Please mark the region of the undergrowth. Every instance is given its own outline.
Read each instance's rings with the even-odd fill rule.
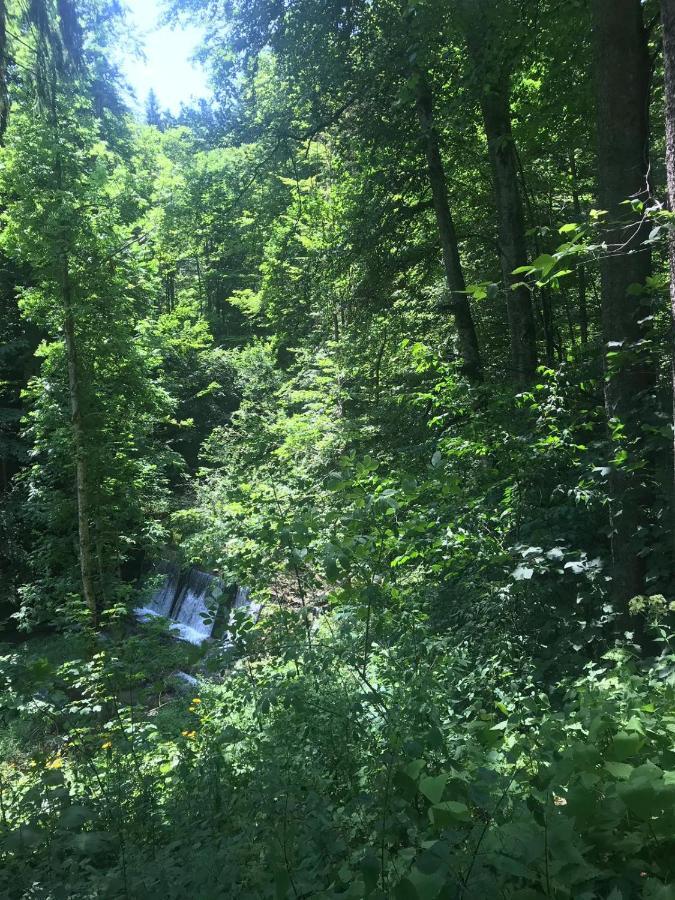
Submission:
[[[427,632],[422,612],[409,612],[389,642],[374,644],[365,667],[354,650],[361,627],[349,613],[329,614],[312,631],[310,646],[301,628],[286,644],[285,658],[268,656],[266,634],[282,629],[287,612],[272,611],[257,624],[240,620],[235,656],[212,655],[197,691],[170,678],[181,652],[158,631],[105,646],[89,660],[56,661],[17,650],[2,657],[3,721],[13,737],[2,765],[2,895],[8,898],[189,897],[445,898],[480,897],[671,898],[675,823],[675,657],[668,648],[649,666],[638,663],[629,645],[609,652],[578,676],[545,687],[525,657],[507,664],[501,651],[478,666],[471,648]],[[147,676],[147,654],[155,640],[155,678]]]

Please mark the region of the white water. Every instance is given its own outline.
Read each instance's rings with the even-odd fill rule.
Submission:
[[[153,613],[158,616],[170,617],[172,607],[177,593],[180,587],[181,578],[181,574],[180,570],[171,568],[166,575],[164,583],[154,594],[149,605],[145,610],[149,613]]]
[[[211,636],[214,624],[214,611],[209,609],[223,592],[222,582],[216,577],[193,568],[184,573],[172,568],[167,573],[164,583],[154,594],[148,605],[135,610],[139,619],[144,620],[154,616],[162,616],[172,620],[171,628],[177,637],[198,645]],[[249,591],[239,587],[230,608],[246,608],[249,604]]]
[[[184,584],[182,595],[174,606],[171,616],[184,639],[188,640],[193,643],[200,643],[212,635],[215,612],[209,612],[208,603],[217,592],[222,593],[222,586],[219,580],[208,574],[192,569],[188,574],[187,579]]]

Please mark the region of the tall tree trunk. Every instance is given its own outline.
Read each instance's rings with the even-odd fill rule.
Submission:
[[[482,381],[482,366],[478,340],[469,303],[459,252],[456,232],[449,205],[446,179],[440,150],[438,134],[434,124],[432,95],[428,82],[423,73],[419,70],[414,73],[416,98],[416,110],[425,145],[428,177],[431,188],[436,219],[450,299],[450,305],[456,326],[463,371],[473,381]]]
[[[67,358],[71,420],[76,472],[76,492],[79,540],[78,545],[83,596],[90,613],[94,627],[98,626],[99,612],[94,583],[94,572],[93,555],[90,525],[90,500],[86,436],[82,413],[78,358],[72,291],[67,259],[64,259],[62,265],[62,296],[64,311],[64,334]]]
[[[553,307],[551,291],[548,287],[541,288],[541,294],[543,321],[545,344],[546,363],[551,368],[555,363],[555,335],[553,315]]]
[[[666,162],[670,211],[675,211],[675,0],[661,0],[661,11],[665,76],[666,150]],[[671,277],[670,288],[671,312],[671,354],[673,401],[673,422],[675,426],[675,230],[671,230],[670,239],[670,273]],[[672,513],[673,517],[673,535],[675,539],[675,445],[673,451],[674,470],[673,479]]]
[[[541,315],[545,346],[546,362],[549,367],[553,367],[555,363],[555,331],[554,310],[551,289],[546,285],[538,291],[541,299]],[[526,217],[523,224],[524,229],[526,224],[534,232],[534,251],[537,257],[541,255],[542,250],[537,230],[540,220],[535,210],[535,204],[531,198],[525,174],[520,157],[514,144],[513,147],[518,169],[518,174],[522,188],[522,195]],[[551,219],[549,214],[549,224]]]
[[[4,137],[7,126],[9,109],[8,76],[8,54],[6,25],[7,21],[7,13],[5,0],[0,0],[0,147],[4,142]]]
[[[616,449],[625,448],[629,455],[629,465],[613,465],[609,482],[613,561],[613,591],[615,601],[625,610],[626,602],[645,591],[644,533],[649,517],[650,492],[645,483],[645,472],[635,471],[644,453],[642,425],[653,384],[653,373],[642,349],[646,331],[640,322],[646,314],[642,300],[630,287],[644,284],[651,271],[650,253],[642,246],[650,228],[636,225],[636,213],[623,202],[630,197],[643,196],[647,188],[648,148],[649,58],[640,0],[592,0],[597,77],[599,196],[600,207],[607,212],[607,230],[604,236],[609,249],[602,263],[602,326],[606,355],[605,400],[610,429],[617,440]]]
[[[467,47],[473,64],[487,141],[493,181],[503,282],[507,293],[507,309],[511,341],[511,361],[514,377],[522,383],[529,383],[534,377],[538,363],[534,312],[531,293],[527,287],[513,287],[523,279],[512,274],[515,269],[528,263],[528,258],[524,212],[518,177],[518,161],[511,127],[510,82],[508,66],[493,57],[496,35],[490,35],[493,0],[460,1]]]
[[[481,105],[493,177],[503,280],[507,293],[507,306],[511,338],[511,356],[514,373],[519,381],[527,383],[533,379],[537,366],[536,334],[531,293],[527,287],[513,287],[521,278],[512,274],[515,269],[528,263],[528,258],[524,215],[518,180],[518,168],[511,128],[509,80],[505,78],[500,86],[487,86],[481,97]]]
[[[94,584],[94,557],[92,545],[90,523],[90,495],[85,425],[83,420],[75,316],[68,253],[64,250],[60,262],[60,284],[63,315],[64,342],[66,349],[72,434],[76,477],[76,499],[78,522],[78,548],[83,596],[86,605],[90,613],[92,625],[97,628],[99,621],[99,609]],[[57,98],[58,78],[57,71],[52,69],[50,83],[50,125],[53,130],[54,147],[59,148],[60,144]],[[59,191],[65,192],[63,165],[58,149],[55,155],[56,181]]]
[[[579,319],[581,342],[585,346],[588,342],[589,330],[588,315],[586,271],[584,265],[579,265],[577,272],[578,304]],[[570,156],[570,172],[572,180],[573,210],[578,224],[581,222],[581,206],[577,172],[575,154],[574,149]]]

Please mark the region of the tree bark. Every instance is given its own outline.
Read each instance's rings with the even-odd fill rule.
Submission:
[[[537,358],[536,335],[531,293],[527,287],[513,287],[522,279],[512,274],[515,269],[528,263],[523,207],[518,182],[518,169],[511,127],[509,80],[505,78],[501,86],[487,86],[481,97],[481,105],[493,177],[503,280],[507,293],[507,306],[511,338],[511,358],[516,379],[527,384],[534,378],[538,362]]]
[[[543,287],[541,291],[542,310],[545,345],[546,362],[549,367],[555,366],[555,335],[553,315],[553,308],[551,290],[547,287]]]
[[[661,0],[661,13],[665,78],[666,151],[666,162],[669,204],[671,212],[675,210],[675,0]],[[671,343],[671,363],[673,398],[673,422],[675,426],[675,228],[671,228],[669,249],[670,261]],[[675,445],[672,452],[674,465],[673,480],[672,512],[673,522],[673,536],[675,540]]]
[[[547,365],[552,368],[555,364],[556,342],[556,333],[552,295],[550,287],[544,286],[539,291],[539,296],[541,300],[541,318],[544,337],[546,360]],[[534,251],[537,257],[541,255],[542,250],[537,231],[539,220],[535,210],[535,203],[530,198],[525,174],[520,157],[514,143],[513,147],[517,165],[519,179],[522,186],[522,196],[524,203],[524,217],[523,228],[528,227],[533,230]]]
[[[579,321],[582,346],[588,343],[589,332],[586,273],[584,265],[579,265],[577,272],[578,302]],[[574,149],[570,156],[570,172],[572,180],[573,210],[578,224],[581,222],[581,205],[575,155]]]
[[[4,142],[4,136],[7,128],[9,108],[8,77],[8,56],[6,22],[7,22],[7,12],[5,0],[0,0],[0,147]]]
[[[514,378],[525,385],[533,380],[538,363],[534,312],[531,293],[527,287],[514,287],[522,279],[512,274],[515,269],[528,263],[525,221],[522,199],[518,179],[518,162],[511,126],[510,72],[507,63],[494,58],[495,35],[490,35],[491,6],[483,1],[470,3],[460,0],[466,43],[473,66],[487,141],[493,181],[503,282],[506,290],[506,300],[511,342],[511,362]]]
[[[414,73],[417,116],[424,139],[429,183],[432,191],[433,202],[450,300],[450,305],[456,326],[463,371],[470,380],[483,381],[482,365],[478,340],[468,298],[459,252],[456,232],[449,205],[447,185],[433,113],[433,101],[429,84],[423,73],[419,70]]]
[[[641,216],[623,203],[627,198],[644,196],[647,189],[648,155],[649,56],[640,0],[592,0],[596,60],[597,58],[598,176],[600,207],[607,212],[607,230],[603,238],[609,246],[602,263],[602,328],[605,347],[605,403],[610,429],[616,441],[616,449],[625,449],[629,455],[628,464],[612,465],[609,483],[613,565],[613,591],[615,603],[625,611],[628,600],[645,592],[644,546],[649,515],[650,493],[639,465],[644,459],[643,421],[655,377],[644,352],[645,329],[640,323],[647,313],[639,295],[631,290],[631,286],[644,284],[652,269],[650,255],[643,245],[650,227],[635,222]]]
[[[83,596],[91,615],[92,623],[96,628],[99,620],[99,610],[94,584],[94,570],[92,544],[90,526],[90,499],[85,427],[83,421],[76,334],[71,285],[67,259],[64,259],[62,265],[62,296],[64,312],[64,335],[67,359],[71,421],[76,473],[76,492],[78,523],[78,545]]]

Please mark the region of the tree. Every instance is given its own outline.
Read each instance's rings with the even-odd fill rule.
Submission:
[[[474,71],[473,75],[482,113],[492,172],[500,254],[511,338],[511,362],[514,379],[526,383],[533,379],[537,366],[536,332],[531,294],[514,271],[528,262],[525,220],[519,180],[518,163],[511,122],[511,80],[513,63],[501,24],[502,4],[480,0],[461,0],[459,6],[467,45]]]
[[[164,123],[164,117],[161,110],[156,93],[152,87],[148,93],[145,106],[145,123],[156,128],[163,131]]]
[[[477,335],[468,299],[455,226],[450,209],[446,178],[439,143],[439,138],[434,122],[432,93],[427,79],[423,71],[417,69],[412,76],[415,87],[415,105],[426,152],[428,179],[431,190],[452,313],[457,331],[463,370],[472,381],[482,381],[482,364]]]
[[[661,0],[661,17],[664,59],[665,80],[666,156],[667,184],[670,210],[675,213],[675,4],[674,0]],[[672,229],[670,235],[670,276],[671,332],[672,379],[673,401],[673,419],[675,423],[675,229]],[[674,470],[672,503],[673,531],[675,537],[675,472]],[[675,466],[675,446],[672,458]]]
[[[94,626],[98,625],[100,610],[94,584],[94,556],[91,537],[91,492],[86,428],[82,405],[82,387],[70,258],[73,236],[63,214],[67,212],[66,191],[71,187],[66,182],[68,165],[62,154],[63,144],[60,117],[60,83],[64,76],[74,78],[81,63],[81,31],[70,0],[66,0],[56,11],[46,3],[37,3],[28,10],[36,35],[36,48],[34,60],[36,95],[43,113],[41,124],[48,142],[45,148],[56,190],[53,196],[56,230],[52,235],[51,257],[46,273],[60,298],[63,316],[63,330],[67,361],[71,424],[75,462],[79,558],[83,598]]]
[[[89,70],[77,59],[79,21],[62,20],[53,8],[38,6],[32,32],[33,46],[24,41],[22,67],[30,76],[22,80],[3,153],[2,184],[5,198],[3,246],[16,261],[30,270],[32,282],[22,291],[22,312],[48,336],[40,349],[41,371],[28,385],[33,462],[26,475],[31,489],[43,502],[27,509],[36,538],[31,551],[40,601],[48,605],[54,582],[70,585],[72,525],[76,523],[80,592],[95,626],[104,605],[115,600],[121,565],[145,529],[151,528],[153,504],[161,503],[163,484],[160,453],[152,465],[145,456],[156,419],[168,411],[169,401],[155,383],[137,338],[140,274],[134,251],[140,230],[136,226],[143,200],[122,159],[104,142],[102,121],[94,114]],[[73,497],[76,515],[69,520]],[[67,2],[58,7],[67,13]]]
[[[608,421],[615,448],[609,483],[614,597],[624,610],[630,599],[645,592],[645,540],[651,499],[645,483],[643,422],[648,409],[654,380],[648,351],[647,319],[650,300],[644,288],[651,271],[650,252],[643,246],[649,232],[640,204],[650,197],[648,120],[650,67],[641,0],[594,0],[592,8],[597,66],[598,163],[599,203],[607,218],[604,239],[608,248],[602,263],[602,327],[605,352],[605,399]]]
[[[458,351],[463,371],[471,380],[482,380],[482,360],[462,267],[457,232],[450,208],[447,179],[433,109],[433,93],[425,59],[435,52],[429,49],[429,21],[436,15],[412,7],[405,13],[397,3],[387,3],[376,9],[361,1],[343,8],[328,0],[319,5],[296,0],[282,10],[265,2],[233,5],[229,49],[239,57],[240,69],[247,76],[259,70],[247,64],[254,53],[259,61],[273,48],[275,62],[290,88],[299,95],[292,114],[302,121],[309,115],[310,127],[305,130],[310,140],[343,122],[356,141],[371,141],[374,123],[387,116],[394,105],[402,136],[409,141],[412,126],[416,148],[403,151],[408,157],[422,147],[426,163],[423,175],[431,193],[437,235],[449,299],[443,307],[451,312],[457,333]],[[286,149],[287,121],[280,126],[279,144]],[[198,2],[195,7],[208,8],[208,3]],[[320,96],[316,89],[317,80],[321,86]],[[226,49],[219,44],[216,54]]]
[[[0,0],[0,145],[2,143],[6,129],[9,110],[8,61],[7,19],[7,15],[6,0]]]

